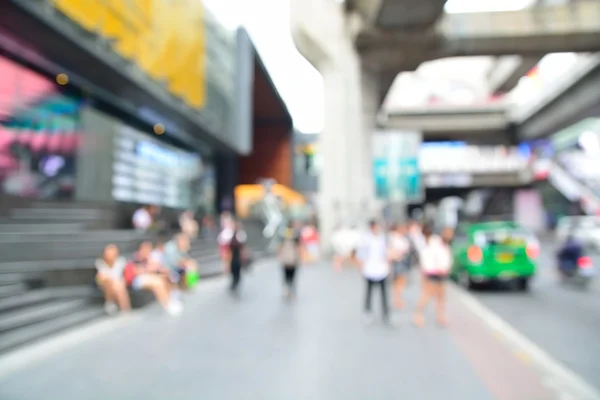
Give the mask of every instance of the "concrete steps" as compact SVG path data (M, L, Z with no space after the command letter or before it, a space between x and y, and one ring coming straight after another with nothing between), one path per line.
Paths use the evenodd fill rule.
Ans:
M2 318L0 321L0 334L26 326L38 323L73 312L87 304L86 299L52 299L52 300L15 310L2 313Z
M108 243L116 243L124 255L130 255L147 236L131 230L110 230L110 210L92 206L82 207L72 203L34 203L28 204L16 202L7 212L8 216L0 218L0 353L7 351L47 336L103 316L102 293L94 285L94 262ZM96 229L104 226L104 230Z
M17 203L7 212L8 216L0 217L0 354L103 316L103 295L94 283L95 268L93 264L107 244L114 243L118 245L122 255L128 257L134 253L141 241L148 240L150 236L136 231L110 229L109 213L106 209L74 205L69 203L37 204L21 205ZM223 271L215 238L193 242L189 255L198 261L200 275L204 277L219 274ZM132 306L138 308L154 301L153 294L143 291L130 291Z
M63 313L41 323L27 325L15 330L0 335L0 354L24 345L46 338L49 336L74 327L100 318L105 315L103 309L98 306L87 305L72 310L68 313Z
M70 223L50 221L39 222L27 220L6 219L5 221L0 221L0 235L9 234L38 233L67 233L80 232L84 230L85 226L84 224L77 222Z
M52 221L56 220L69 221L92 221L103 218L104 210L92 209L54 207L52 208L16 208L11 210L9 216L16 219L29 220L48 220Z
M90 285L79 286L60 288L46 288L26 291L16 295L0 299L0 314L21 309L27 307L48 302L57 299L90 298L100 298L100 292L94 287Z
M74 242L79 243L85 242L102 241L109 243L118 243L121 241L129 241L134 240L139 241L148 239L148 235L131 230L100 230L96 231L89 231L81 232L77 231L41 232L5 233L0 232L0 244L5 243L34 243L38 242L51 243L70 243Z
M15 282L17 283L12 283L0 285L0 299L6 297L16 295L22 293L27 290L27 286L22 282Z

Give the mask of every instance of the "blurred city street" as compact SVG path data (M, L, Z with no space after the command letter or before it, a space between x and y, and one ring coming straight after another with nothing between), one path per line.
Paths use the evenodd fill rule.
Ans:
M187 298L185 313L179 318L167 317L154 308L137 312L139 318L116 320L112 331L66 347L57 354L44 356L9 373L6 369L6 357L0 361L2 400L65 399L229 399L424 399L524 399L563 399L548 384L528 356L515 350L471 312L453 288L450 301L450 326L444 330L432 322L419 330L411 324L409 311L398 312L395 316L397 326L393 328L381 324L365 325L360 317L363 292L361 279L353 269L335 274L328 265L309 266L300 271L298 298L292 304L281 299L281 270L271 261L265 261L247 276L240 299L233 298L227 293L224 279L218 278L204 282ZM486 304L503 295L515 316L534 309L527 306L544 293L541 281L532 294L480 294ZM414 305L417 280L412 280L408 310ZM572 336L578 350L586 336ZM544 323L545 317L539 314L537 322ZM590 358L597 348L589 347ZM554 337L547 325L548 338Z
M600 0L4 0L0 6L0 400L600 400ZM403 299L392 298L407 285Z

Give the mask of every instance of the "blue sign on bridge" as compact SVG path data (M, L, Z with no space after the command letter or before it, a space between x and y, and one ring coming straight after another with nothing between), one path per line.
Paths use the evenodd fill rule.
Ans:
M375 186L377 197L381 199L403 201L411 203L421 201L422 193L421 175L419 170L418 161L416 157L405 158L393 160L394 159L380 158L374 160Z

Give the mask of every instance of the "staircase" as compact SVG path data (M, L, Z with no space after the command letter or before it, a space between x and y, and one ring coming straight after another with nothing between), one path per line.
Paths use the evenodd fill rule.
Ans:
M34 289L28 286L20 277L2 274L0 302L0 353L10 350L16 347L36 340L45 338L52 334L95 319L102 317L104 313L97 291L91 286ZM11 288L7 293L6 288Z
M482 218L486 220L489 219L507 219L512 220L514 217L514 189L502 188L500 189L492 189L489 193L484 205L482 213Z
M592 179L584 174L589 165L577 165L572 158L570 161L559 159L551 163L548 180L559 192L568 199L575 202L579 202L584 213L591 215L596 215L600 210L600 178Z
M122 254L128 256L133 253L141 241L149 239L148 235L131 230L108 229L109 221L116 220L109 209L91 205L72 203L46 203L40 202L9 208L0 219L0 354L17 347L49 336L60 331L100 318L104 315L102 294L96 287L94 281L95 271L94 262L108 243L117 243ZM201 275L212 275L221 273L216 240L199 240L192 244L191 255L198 261ZM144 304L153 297L144 292L136 292L132 297L132 306Z
M571 202L579 205L584 214L595 215L600 212L600 196L595 189L591 188L583 182L572 175L570 172L557 162L551 162L548 173L547 180L559 193Z

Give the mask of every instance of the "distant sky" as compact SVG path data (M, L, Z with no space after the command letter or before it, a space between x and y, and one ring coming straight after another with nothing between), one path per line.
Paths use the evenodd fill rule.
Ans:
M322 78L318 71L297 51L292 39L290 31L289 8L289 0L203 0L204 4L209 8L226 27L233 29L241 25L248 31L277 88L285 102L291 114L297 129L304 133L318 133L322 130L324 110Z
M534 4L537 0L447 0L445 11L448 13L482 12L514 11L515 11L529 7Z
M232 30L239 26L244 26L249 33L277 88L286 103L297 129L304 133L318 133L322 130L324 118L323 89L322 78L316 69L302 57L295 47L290 32L289 10L290 4L289 0L202 0L205 5L215 14L221 23ZM536 0L448 0L445 12L476 12L517 10L531 5Z

